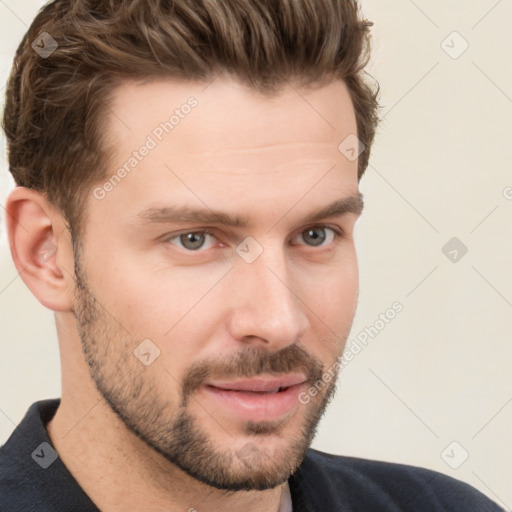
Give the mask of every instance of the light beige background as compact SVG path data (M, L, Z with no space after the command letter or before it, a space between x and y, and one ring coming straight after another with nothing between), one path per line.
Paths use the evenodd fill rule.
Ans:
M323 421L313 447L330 452L406 463L432 468L472 484L511 511L512 503L512 382L510 366L512 358L512 173L510 158L512 110L512 1L476 0L471 2L436 0L364 0L363 11L374 23L373 55L369 71L380 82L384 117L372 153L371 164L360 185L367 205L357 228L361 289L358 309L350 340L372 325L397 300L404 309L376 335L342 372L338 393ZM0 443L4 442L34 400L60 396L59 358L53 315L35 300L15 271L6 242L3 204L12 184L5 160L5 139L1 143L0 200L2 223L0 238ZM42 1L0 0L0 80L3 87L18 43ZM441 250L451 237L457 237L469 251L453 263Z

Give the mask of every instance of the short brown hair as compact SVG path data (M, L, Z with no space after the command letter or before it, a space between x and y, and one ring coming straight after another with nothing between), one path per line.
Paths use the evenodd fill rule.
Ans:
M44 192L50 202L62 212L73 234L81 233L86 196L96 182L104 179L108 171L108 154L104 135L100 129L107 113L112 91L123 79L174 78L209 82L220 72L226 72L253 88L270 93L291 80L303 87L341 78L347 84L355 111L359 139L366 148L358 160L358 180L366 169L378 119L378 85L375 91L365 81L363 75L370 53L369 22L360 16L355 0L54 0L41 9L19 45L7 87L3 126L7 137L9 165L16 184ZM44 59L33 45L44 31L59 44L55 51Z

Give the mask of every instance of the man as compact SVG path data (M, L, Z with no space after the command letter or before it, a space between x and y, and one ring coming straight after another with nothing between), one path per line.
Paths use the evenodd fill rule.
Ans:
M11 171L17 183L6 204L11 255L21 276L36 298L55 313L62 364L62 399L35 402L1 451L0 502L2 510L75 511L215 511L499 510L498 506L467 484L421 468L325 454L309 448L318 423L334 392L339 363L357 306L358 274L353 231L364 204L357 186L367 166L378 118L376 94L361 76L367 58L369 23L361 19L353 0L237 0L56 0L42 9L20 45L8 87L4 121Z

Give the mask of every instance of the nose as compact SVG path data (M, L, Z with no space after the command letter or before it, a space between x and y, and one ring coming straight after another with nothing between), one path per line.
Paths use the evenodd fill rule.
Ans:
M292 277L292 273L285 259L284 251L266 249L253 263L247 263L240 258L236 262L232 274L231 313L229 319L229 327L230 335L238 341L255 346L265 345L268 350L277 351L300 340L309 327L309 321L305 312L307 308L301 299L298 287L298 276Z

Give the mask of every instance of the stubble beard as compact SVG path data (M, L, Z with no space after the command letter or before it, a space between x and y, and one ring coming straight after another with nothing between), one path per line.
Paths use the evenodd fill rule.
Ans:
M223 446L217 447L205 427L190 413L189 406L200 383L199 374L203 378L208 371L204 366L199 371L187 373L189 380L182 385L181 402L175 403L163 396L153 373L143 366L133 354L134 347L140 342L124 334L124 329L97 301L87 286L87 277L81 268L79 258L75 254L75 299L73 307L85 359L88 365L91 378L100 394L111 409L131 432L175 466L202 483L218 489L234 491L264 490L273 488L287 481L301 463L317 432L317 426L336 390L337 372L322 395L318 395L306 405L300 405L304 410L304 418L297 432L272 453L265 446L265 435L284 437L282 433L286 425L274 422L245 422L242 429L248 440L241 443L227 433ZM290 345L278 353L249 352L242 354L234 369L233 362L227 363L232 371L250 376L267 371L282 373L300 369L305 370L311 384L321 379L324 365L296 345Z

